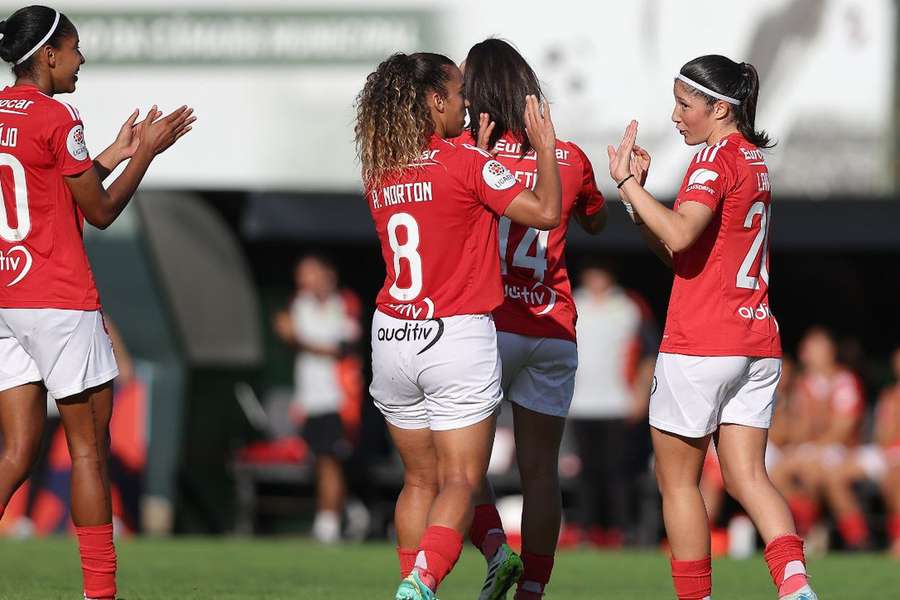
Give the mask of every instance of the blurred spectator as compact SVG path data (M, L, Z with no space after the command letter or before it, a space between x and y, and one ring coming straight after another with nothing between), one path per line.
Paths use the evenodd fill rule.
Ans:
M317 510L312 532L316 539L325 543L335 543L341 539L341 518L344 508L346 489L343 462L351 453L351 428L358 424L360 407L359 388L360 372L358 360L351 356L350 349L360 338L359 301L352 293L338 289L337 273L333 265L322 256L308 255L298 261L295 271L296 294L288 310L276 314L274 325L277 335L296 351L294 372L295 394L294 398L299 420L303 421L302 434L314 456Z
M867 480L880 486L888 512L887 529L893 555L900 556L900 347L893 353L891 364L894 381L880 393L874 416L873 443L858 447L838 468L828 469L826 479L829 504L838 525L838 531L848 549L868 549L871 543L868 520L853 487L859 482Z
M569 414L569 427L574 436L581 464L574 522L563 535L568 538L584 534L594 546L621 547L631 522L631 507L635 505L635 481L646 469L646 452L639 461L634 458L646 444L647 429L646 420L656 352L659 344L658 332L646 304L636 295L619 287L611 267L597 261L581 272L581 287L573 292L578 314L577 340L579 356L574 395Z
M806 333L800 343L798 356L802 371L798 379L795 394L788 408L789 429L783 436L789 444L770 472L773 481L788 501L801 536L809 536L820 515L825 471L833 468L844 460L850 450L858 444L865 405L862 385L857 375L837 362L837 345L831 333L821 327L814 327ZM827 544L827 534L819 527L809 544L822 550Z

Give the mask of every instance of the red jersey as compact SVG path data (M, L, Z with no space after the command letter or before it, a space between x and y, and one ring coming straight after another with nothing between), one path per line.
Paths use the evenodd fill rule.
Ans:
M698 202L713 210L712 220L691 247L673 255L674 279L663 340L659 351L699 356L781 357L781 346L777 323L770 309L768 295L769 279L768 238L771 198L767 167L762 152L737 132L698 152L690 163L675 204L675 208L688 201Z
M45 95L34 86L20 85L6 88L0 92L0 188L2 195L0 222L0 308L48 308L95 310L99 308L99 298L83 243L83 218L63 177L78 175L93 166L85 142L82 122L77 111L69 105Z
M494 313L497 330L533 337L547 337L576 341L575 326L577 315L565 261L565 248L568 225L573 211L589 217L599 211L604 205L604 199L596 184L591 163L579 147L570 142L557 141L556 152L561 182L562 196L560 225L552 230L544 231L514 223L506 217L501 217L499 224L499 246L504 288L504 302ZM519 182L533 190L537 182L537 163L534 149L521 158L521 143L507 133L497 143L494 149L496 159L513 172Z
M801 418L811 420L811 432L815 440L827 430L832 420L836 418L850 418L861 422L865 409L865 398L861 380L851 371L842 367L829 376L818 373L805 373L798 378L795 401ZM853 439L846 442L855 442L855 433Z
M391 316L403 319L424 319L466 314L489 314L503 299L497 243L497 220L515 197L525 189L505 167L486 153L471 145L455 143L433 136L420 159L404 172L386 177L375 187L365 191L381 245L386 268L385 283L376 300L378 309Z

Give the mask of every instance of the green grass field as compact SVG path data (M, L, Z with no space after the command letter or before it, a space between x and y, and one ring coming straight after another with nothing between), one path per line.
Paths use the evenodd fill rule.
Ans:
M119 587L122 600L161 599L225 600L230 599L392 600L398 577L393 547L387 544L367 544L330 548L299 539L258 541L238 539L191 538L165 541L137 540L119 542ZM576 551L560 553L547 600L640 600L673 598L665 556L657 553L637 552L621 553ZM0 540L0 600L55 599L80 599L80 574L74 540L64 539L23 541ZM822 600L848 600L878 598L900 598L900 564L878 555L834 555L810 562L813 582ZM714 562L714 595L715 599L773 600L774 590L762 558L745 561L718 560ZM484 567L481 557L468 546L455 570L440 588L440 600L476 600Z

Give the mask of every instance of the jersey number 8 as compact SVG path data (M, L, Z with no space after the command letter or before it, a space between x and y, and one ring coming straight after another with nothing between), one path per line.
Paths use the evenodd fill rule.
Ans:
M389 290L390 294L395 298L401 301L409 301L415 299L421 292L423 286L421 257L417 252L420 239L418 225L413 216L407 213L396 213L388 220L387 229L389 243L393 252L394 282ZM401 259L406 259L410 273L409 287L400 287L398 283L401 269ZM406 243L400 244L397 235L397 230L400 226L406 230Z

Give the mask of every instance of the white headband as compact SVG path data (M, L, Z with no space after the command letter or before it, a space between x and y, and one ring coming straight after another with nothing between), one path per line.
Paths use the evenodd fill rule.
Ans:
M48 33L28 52L22 57L15 62L15 65L19 65L29 59L33 54L44 46L56 30L60 19L60 13L54 9L55 17L53 23Z
M734 98L716 92L702 85L679 73L676 77L677 80L680 80L686 84L714 98L724 101L733 105L741 105L740 101Z

